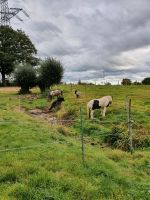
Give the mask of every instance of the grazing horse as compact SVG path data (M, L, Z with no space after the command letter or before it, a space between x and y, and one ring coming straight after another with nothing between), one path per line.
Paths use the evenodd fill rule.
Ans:
M52 99L52 97L57 96L57 98L63 95L63 91L61 90L52 90L54 91L49 91L48 98L48 100Z
M58 99L54 101L51 105L49 109L49 111L53 111L55 109L59 107L64 100L64 98L62 97L58 97Z
M106 109L108 107L112 104L112 97L110 96L105 96L99 99L96 99L90 100L87 104L88 117L92 119L93 119L93 114L95 109L101 109L101 113L102 117L105 117Z
M80 96L80 92L77 90L75 90L76 99L77 98L81 97Z

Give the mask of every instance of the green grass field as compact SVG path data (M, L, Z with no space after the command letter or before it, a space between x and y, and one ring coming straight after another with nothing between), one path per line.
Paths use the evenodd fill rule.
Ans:
M133 134L137 134L139 130L145 131L150 135L150 86L96 86L92 85L88 86L82 85L60 85L59 88L64 90L65 101L61 107L61 109L54 112L53 116L60 120L74 120L69 122L64 121L59 124L51 124L42 118L29 115L28 110L39 108L42 109L51 105L44 96L40 96L36 99L30 98L39 91L36 89L33 90L31 95L20 96L20 101L16 89L0 89L0 200L95 200L150 200L150 148L136 148L133 154L118 149L114 149L103 143L103 136L109 133L114 125L127 122L127 114L125 100L127 97L132 99L132 118L134 122L133 129ZM88 121L86 113L86 103L91 99L100 97L106 95L113 95L113 104L107 111L105 119L99 118L99 111L95 111L95 118L101 121ZM83 131L85 139L85 162L82 163L80 133L80 107L82 107L83 113ZM78 88L81 92L81 98L76 100L73 91Z

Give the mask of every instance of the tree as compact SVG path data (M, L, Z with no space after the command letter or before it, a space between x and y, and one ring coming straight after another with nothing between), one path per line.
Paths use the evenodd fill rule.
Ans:
M148 78L144 78L144 80L142 82L143 85L150 85L150 77L146 77Z
M38 86L40 87L41 91L42 92L46 90L47 89L49 89L49 87L55 84L59 84L60 83L63 76L63 72L64 72L62 64L58 61L52 58L47 58L46 60L42 62L40 68L39 67L38 78Z
M0 72L2 76L2 84L5 85L5 76L8 75L13 72L14 66L14 64L19 63L29 63L33 65L36 65L37 61L37 58L33 56L37 53L37 51L29 38L23 31L19 30L16 31L11 28L12 27L6 26L0 26Z
M25 93L30 93L29 89L35 86L36 84L36 74L35 70L31 65L27 64L22 66L17 67L17 68L14 74L15 81L16 85L21 87L20 93L27 94Z
M131 85L131 83L132 83L130 79L125 78L125 79L122 80L121 84L124 85Z

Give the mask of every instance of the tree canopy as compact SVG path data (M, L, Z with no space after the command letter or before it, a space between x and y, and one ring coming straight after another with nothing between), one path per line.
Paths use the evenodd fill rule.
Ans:
M123 85L131 85L132 83L130 79L126 78L124 78L121 83Z
M59 84L60 83L63 76L64 69L63 68L62 64L58 61L52 58L47 58L46 60L42 61L39 71L38 80L38 84L41 90L42 91L46 91L44 90L49 89L49 87L55 84Z
M146 85L150 85L150 77L146 77L148 78L144 78L144 81L143 79L142 84Z
M31 65L27 64L26 64L22 66L18 66L16 69L14 74L15 80L16 85L21 87L20 93L21 93L25 94L31 92L28 90L36 85L36 74L35 70Z
M29 63L33 65L36 65L37 61L37 58L33 56L38 52L28 36L22 31L20 30L13 30L11 27L7 26L0 26L0 72L2 76L2 80L3 86L5 83L5 75L9 75L13 70L14 68L14 64L19 63Z

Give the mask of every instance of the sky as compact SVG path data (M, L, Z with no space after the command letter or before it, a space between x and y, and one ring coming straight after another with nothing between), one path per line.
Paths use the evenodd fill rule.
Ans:
M113 84L120 83L123 78L129 78L133 81L141 81L145 77L150 76L150 0L69 0L9 0L9 7L17 7L22 8L31 16L28 18L22 13L17 14L25 21L23 23L14 17L11 21L12 27L16 29L19 28L23 29L30 38L38 51L38 56L41 58L52 57L62 62L65 71L63 79L66 82L77 82L78 80L102 84L105 82L110 82Z

